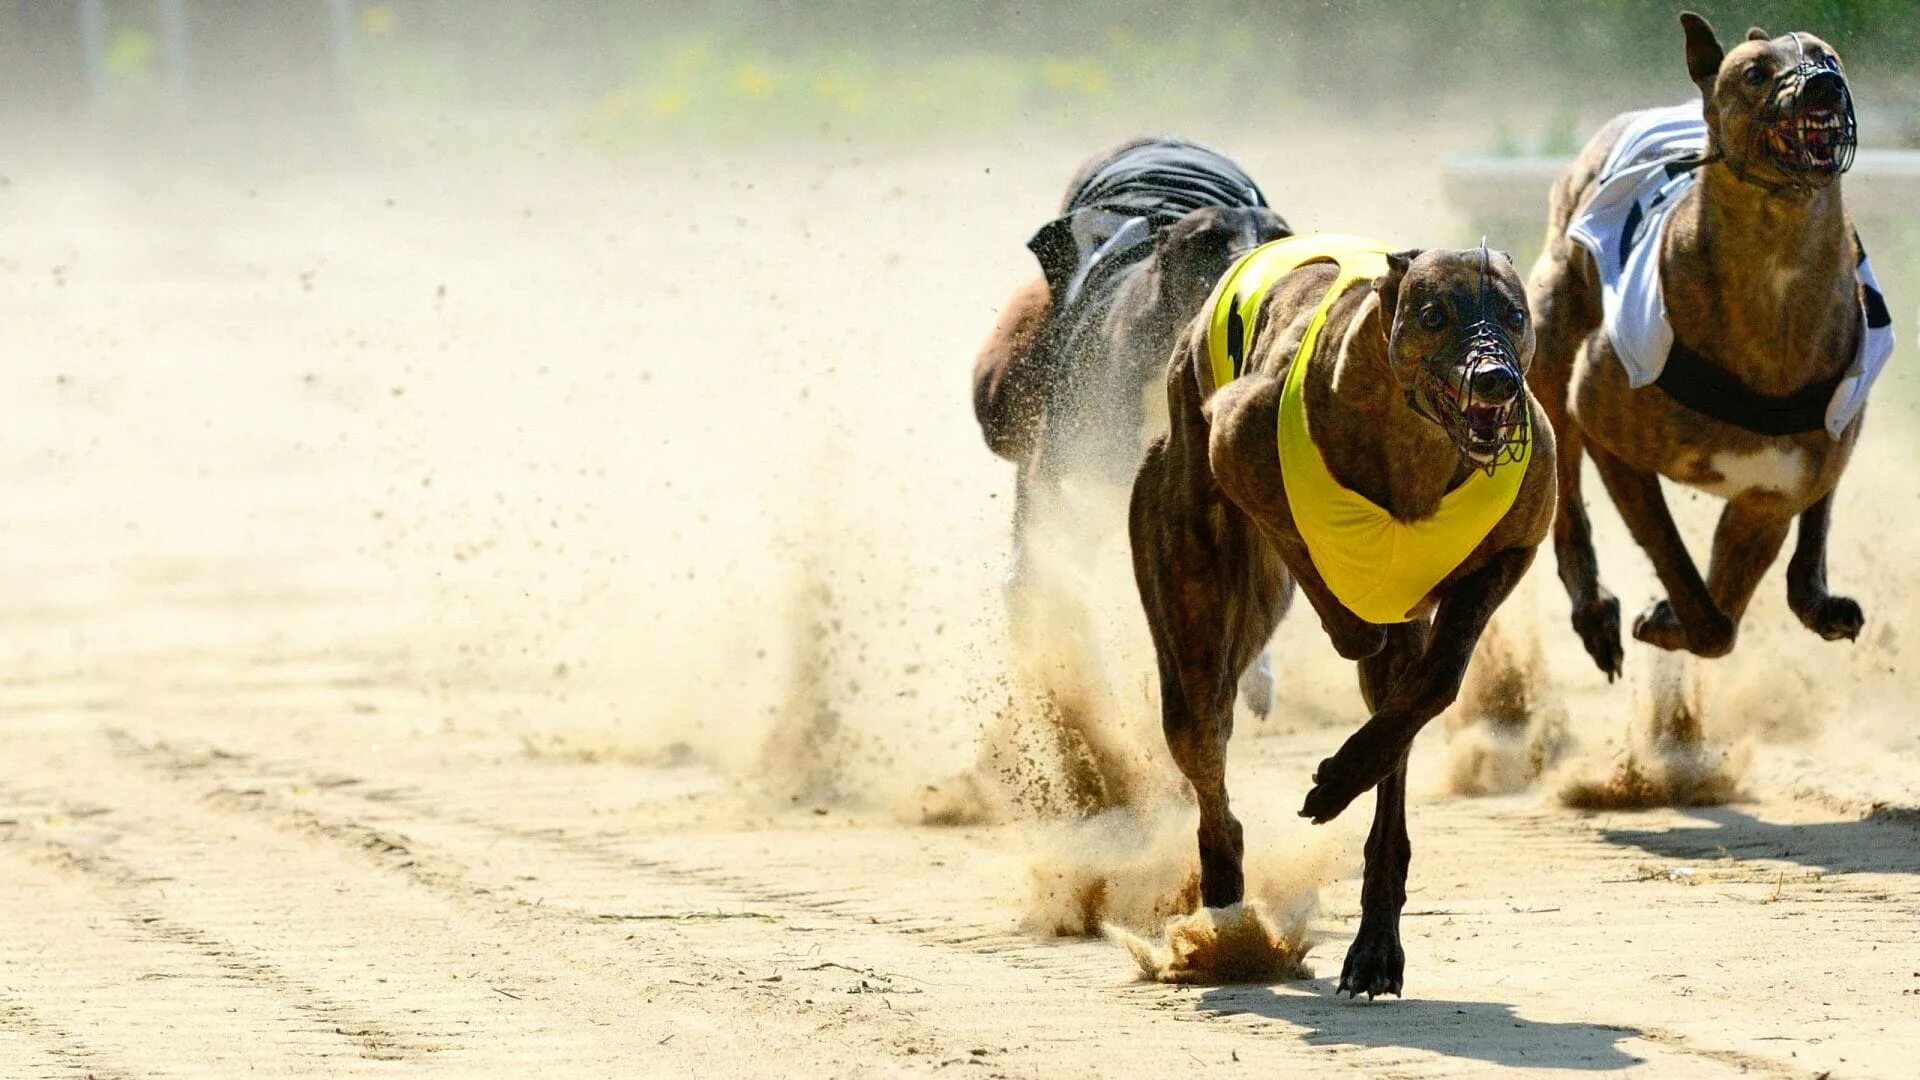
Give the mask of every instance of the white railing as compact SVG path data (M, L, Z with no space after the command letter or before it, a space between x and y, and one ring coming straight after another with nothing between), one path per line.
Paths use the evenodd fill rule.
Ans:
M1443 174L1447 198L1474 222L1525 224L1535 233L1544 233L1550 189L1571 159L1560 157L1532 156L1523 157L1469 156L1450 159ZM1843 182L1847 209L1864 231L1871 223L1920 216L1920 151L1862 149ZM1532 234L1528 242L1536 244L1541 237Z
M1913 314L1920 305L1920 150L1859 150L1854 164L1843 180L1845 205L1871 255L1902 334L1913 325ZM1444 191L1450 202L1466 216L1471 239L1484 234L1494 246L1510 251L1523 274L1531 267L1544 237L1551 188L1571 159L1545 156L1469 156L1450 159L1443 172Z

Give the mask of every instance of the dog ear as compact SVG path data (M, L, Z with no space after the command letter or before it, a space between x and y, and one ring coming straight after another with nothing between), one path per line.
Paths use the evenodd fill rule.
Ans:
M1759 26L1749 27L1746 37L1748 41L1766 41L1771 40L1772 35Z
M1710 91L1724 57L1724 52L1710 23L1697 13L1687 11L1678 16L1686 34L1686 56L1690 79L1705 91Z
M1208 207L1193 212L1155 235L1151 269L1153 293L1150 305L1170 313L1186 313L1196 308L1228 266L1230 233L1222 221L1224 213L1219 207Z
M1397 309L1400 287L1411 263L1422 253L1420 249L1409 249L1387 254L1387 272L1374 281L1374 290L1379 299L1382 333L1390 338Z

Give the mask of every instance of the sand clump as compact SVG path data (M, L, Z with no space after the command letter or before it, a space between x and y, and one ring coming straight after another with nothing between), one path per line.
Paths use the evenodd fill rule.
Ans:
M1313 943L1308 930L1330 871L1330 838L1299 825L1263 822L1248 831L1273 843L1246 860L1246 901L1220 909L1202 907L1193 810L1168 808L1156 813L1114 812L1057 827L1030 868L1031 886L1024 926L1031 932L1055 936L1104 936L1128 950L1147 979L1180 983L1225 983L1310 977L1304 959Z
M1311 945L1301 923L1276 919L1263 902L1256 900L1221 908L1204 908L1166 923L1162 940L1148 940L1110 923L1105 930L1110 939L1124 946L1139 964L1144 980L1180 984L1258 983L1312 978L1312 971L1303 961Z

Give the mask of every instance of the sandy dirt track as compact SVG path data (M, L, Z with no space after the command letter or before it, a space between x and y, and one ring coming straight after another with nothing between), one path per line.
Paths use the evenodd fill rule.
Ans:
M1232 755L1233 785L1256 861L1292 844L1330 852L1307 982L1182 988L1143 982L1115 944L1036 931L1035 877L1090 849L1085 825L1025 817L945 828L919 824L915 798L971 761L1002 684L997 582L1010 477L979 447L964 406L964 368L996 305L1027 265L1019 243L1086 147L1034 136L999 146L880 152L854 145L762 157L441 168L327 162L268 175L240 169L19 169L6 189L0 287L12 343L0 384L15 407L0 463L0 656L0 1076L1363 1075L1907 1076L1920 1054L1920 762L1899 623L1920 578L1899 550L1914 517L1902 413L1889 408L1842 493L1833 576L1868 606L1869 632L1854 647L1821 645L1790 624L1775 570L1736 658L1699 675L1714 737L1750 753L1741 803L1707 809L1585 814L1559 806L1548 782L1516 795L1453 797L1438 730L1417 752L1406 1000L1335 1000L1330 989L1357 915L1361 812L1315 833L1291 817L1313 768L1360 719L1350 676L1301 619L1280 634L1281 698L1273 720L1245 723ZM1450 239L1462 228L1432 194L1443 132L1398 141L1345 182L1259 138L1225 135L1298 224ZM1610 761L1644 689L1603 684L1577 652L1551 574L1536 573L1516 616L1543 636L1581 762ZM1607 574L1631 611L1651 596L1650 575L1602 508ZM1135 642L1115 671L1135 737L1153 723Z

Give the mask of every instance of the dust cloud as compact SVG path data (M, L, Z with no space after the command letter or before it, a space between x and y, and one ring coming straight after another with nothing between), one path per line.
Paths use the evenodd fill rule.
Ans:
M1581 809L1642 809L1660 806L1720 805L1742 797L1742 784L1751 762L1752 744L1724 728L1716 740L1709 742L1702 722L1700 666L1691 657L1663 654L1649 658L1651 670L1643 683L1636 686L1637 714L1625 749L1617 754L1604 775L1597 778L1571 774L1561 785L1558 796L1565 805Z
M1525 790L1558 763L1568 744L1566 707L1546 676L1544 654L1537 625L1524 605L1515 605L1496 614L1484 634L1466 676L1458 700L1445 717L1446 759L1442 791L1459 795L1506 794Z

